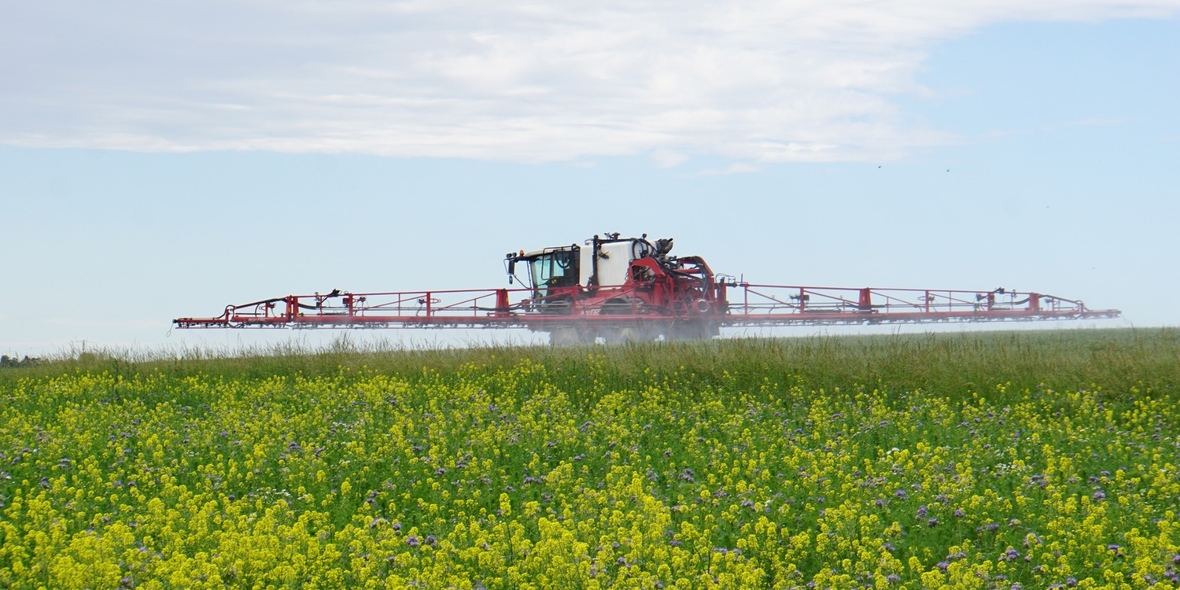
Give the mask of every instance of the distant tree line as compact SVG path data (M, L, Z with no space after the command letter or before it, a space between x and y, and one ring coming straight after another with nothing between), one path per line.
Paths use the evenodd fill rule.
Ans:
M0 368L15 368L33 366L42 362L42 359L34 357L25 356L20 359L6 355L0 355Z

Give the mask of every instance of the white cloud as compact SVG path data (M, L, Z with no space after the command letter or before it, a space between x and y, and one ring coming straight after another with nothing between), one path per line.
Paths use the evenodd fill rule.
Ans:
M652 159L660 168L669 168L674 167L688 160L688 156L684 154L664 148L656 148L652 154Z
M287 152L336 152L540 161L611 155L649 154L659 166L672 166L697 153L748 161L881 160L915 147L949 141L942 133L902 121L890 99L921 91L913 79L929 45L992 23L1027 20L1092 20L1123 17L1160 17L1178 13L1177 0L983 1L946 3L930 0L791 2L760 0L726 3L658 0L488 3L463 0L348 1L157 2L141 1L106 3L36 2L10 5L0 26L1 143L30 146L74 146L156 151L257 149Z

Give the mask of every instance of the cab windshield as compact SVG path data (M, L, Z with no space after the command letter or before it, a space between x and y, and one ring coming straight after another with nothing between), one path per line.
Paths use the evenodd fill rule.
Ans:
M578 266L578 260L575 252L567 250L546 253L535 257L530 260L529 269L533 287L539 297L544 297L552 294L552 289L558 287L576 286L578 282L579 271Z

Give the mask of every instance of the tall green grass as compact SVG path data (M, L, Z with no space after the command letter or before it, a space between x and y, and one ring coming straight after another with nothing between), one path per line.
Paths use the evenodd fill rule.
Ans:
M332 375L347 367L412 377L426 371L445 373L472 364L492 370L516 366L524 360L547 367L558 384L574 384L590 362L625 389L640 379L656 379L671 372L689 373L702 384L723 380L738 387L757 387L766 380L782 384L801 382L812 388L846 387L852 384L879 386L894 391L920 390L958 394L998 383L1009 383L1017 390L1042 386L1060 389L1097 387L1108 391L1145 390L1168 392L1180 385L1180 330L1173 328L991 332L943 334L783 338L743 338L706 341L556 348L541 346L494 346L415 351L382 344L357 344L345 335L328 346L318 348L294 344L238 349L187 348L175 350L106 349L69 352L36 366L0 370L0 383L27 377L49 376L70 372L108 372L114 375L157 373L175 377L202 374L232 379L298 375L308 377Z

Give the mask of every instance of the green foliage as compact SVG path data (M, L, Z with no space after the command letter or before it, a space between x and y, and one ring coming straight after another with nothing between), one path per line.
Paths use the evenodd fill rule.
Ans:
M7 355L0 355L0 369L15 368L28 367L36 365L42 362L40 358L25 356L22 358L10 357Z

